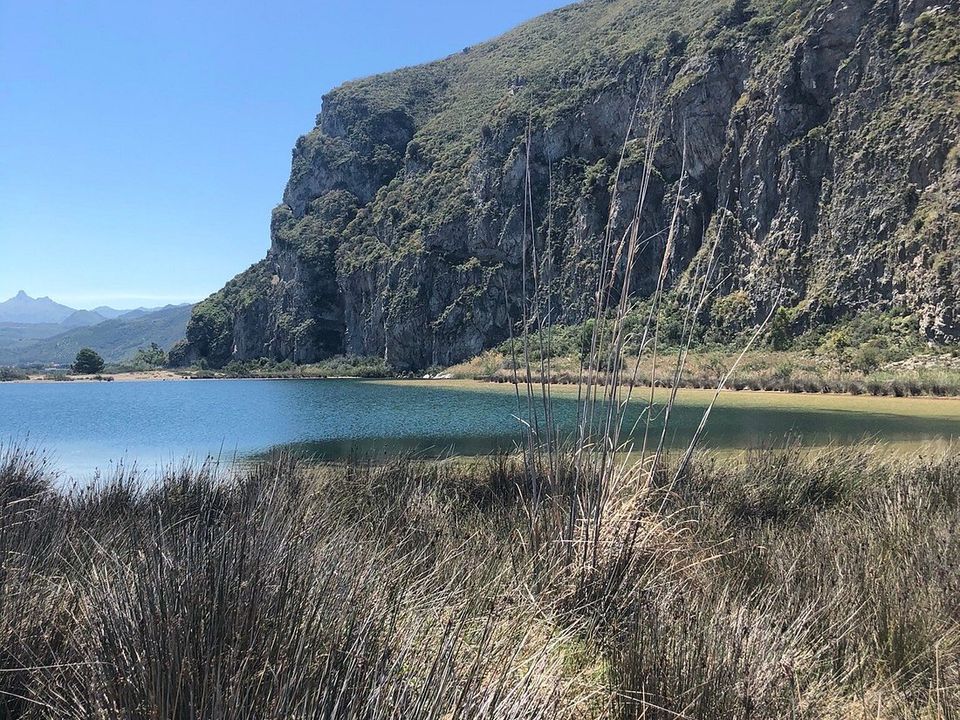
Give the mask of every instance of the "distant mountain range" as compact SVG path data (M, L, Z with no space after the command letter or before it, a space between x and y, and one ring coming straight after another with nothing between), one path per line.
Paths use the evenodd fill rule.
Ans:
M12 298L0 303L0 322L6 322L35 324L39 323L50 324L56 324L64 321L77 311L73 308L57 303L48 297L36 298L31 297L21 290Z
M59 324L70 328L91 326L104 321L129 316L141 317L146 314L163 308L157 307L153 308L117 309L107 306L100 306L91 310L77 309L58 303L48 297L33 298L21 290L13 297L0 303L0 323L31 324Z
M91 310L75 309L56 302L48 297L32 298L21 290L15 297L0 303L0 365L70 364L81 347L91 347L103 356L107 362L119 362L132 356L138 348L155 343L166 350L183 337L192 308L190 304L172 305L156 308L140 308L124 310L103 306Z

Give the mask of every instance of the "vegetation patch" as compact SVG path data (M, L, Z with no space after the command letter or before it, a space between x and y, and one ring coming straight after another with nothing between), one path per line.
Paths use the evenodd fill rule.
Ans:
M954 456L929 452L897 460L871 447L811 453L789 445L729 459L698 455L672 483L673 460L643 488L624 481L605 501L602 541L582 561L563 540L575 473L538 492L522 460L504 456L471 463L388 461L307 468L279 456L226 474L210 465L170 468L153 477L122 468L93 486L58 492L44 453L16 446L0 449L0 708L5 718L171 717L180 713L233 718L318 716L509 718L702 718L949 717L960 702L960 571L953 560L960 552L960 468ZM592 544L585 527L576 536Z

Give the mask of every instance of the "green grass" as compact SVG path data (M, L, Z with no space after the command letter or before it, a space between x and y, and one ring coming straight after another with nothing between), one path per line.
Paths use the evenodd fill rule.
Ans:
M922 395L960 396L960 353L956 345L931 346L922 342L915 331L916 317L903 311L865 311L832 324L819 326L803 331L791 327L793 313L782 309L765 334L765 344L747 353L729 380L729 389L770 390L798 393L838 393L902 397ZM752 328L724 335L717 329L733 323L708 321L695 325L687 365L680 381L681 387L710 389L715 385L735 361ZM551 382L566 384L577 384L580 374L580 358L588 347L593 321L578 325L559 325L531 335L531 358L534 362L533 376L540 378L540 357L551 357ZM673 382L672 374L682 325L677 298L668 296L658 317L664 346L659 350L661 360L655 373L651 370L649 352L645 355L635 382L665 386ZM446 370L455 377L513 382L521 346L507 342ZM647 305L641 302L626 320L630 339L625 344L625 355L634 363ZM731 315L739 300L735 292L713 307L710 313L721 317Z
M424 464L398 459L385 464L303 468L281 458L228 473L210 466L169 468L156 479L123 469L92 486L57 492L43 453L10 447L0 452L0 711L4 718L172 717L559 718L955 718L960 699L960 541L960 467L954 454L923 453L897 459L868 447L812 453L789 447L730 459L699 456L674 485L659 473L647 488L623 484L609 497L596 557L589 563L569 565L563 542L568 477L561 468L540 503L531 504L525 465L512 458Z

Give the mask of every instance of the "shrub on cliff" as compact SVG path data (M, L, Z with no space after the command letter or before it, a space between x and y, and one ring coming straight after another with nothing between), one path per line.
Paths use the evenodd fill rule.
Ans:
M214 296L196 306L187 329L187 341L196 347L198 354L209 359L215 364L221 364L228 359L230 355L233 326L232 318L228 309L218 297Z
M182 367L190 364L190 347L185 339L176 343L172 346L167 354L167 367Z
M777 309L771 320L768 338L770 346L773 350L781 351L786 350L790 347L791 341L791 320L789 312L783 307Z

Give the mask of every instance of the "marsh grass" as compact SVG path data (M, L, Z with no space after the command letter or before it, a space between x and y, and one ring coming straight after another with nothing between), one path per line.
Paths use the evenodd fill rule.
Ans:
M960 372L954 367L911 368L894 366L867 371L838 367L828 359L802 351L785 352L757 349L747 354L741 364L731 376L727 389L815 394L829 393L899 397L926 396L953 397L960 395ZM635 377L626 380L640 386L671 387L675 381L682 388L709 389L715 387L718 380L738 354L725 347L722 351L689 349L687 364L682 375L675 379L671 367L660 367L656 373L651 373L645 362ZM453 377L484 380L501 383L513 381L514 375L511 358L496 350L489 350L476 358L445 370ZM571 356L558 356L551 359L549 376L540 372L538 360L532 371L532 379L537 382L549 379L551 384L575 385L582 380L578 371L580 360ZM608 383L610 378L602 371L591 376L595 383Z
M955 453L921 454L904 461L876 448L810 451L789 446L727 458L696 454L675 483L676 458L668 458L645 491L612 487L595 560L571 573L563 547L571 497L565 488L545 489L535 509L529 501L529 477L522 457L498 457L472 463L395 461L309 469L281 457L229 473L211 466L171 468L155 479L125 468L94 486L56 492L41 454L6 447L0 465L0 714L7 718L304 717L953 718L960 701L960 469Z

